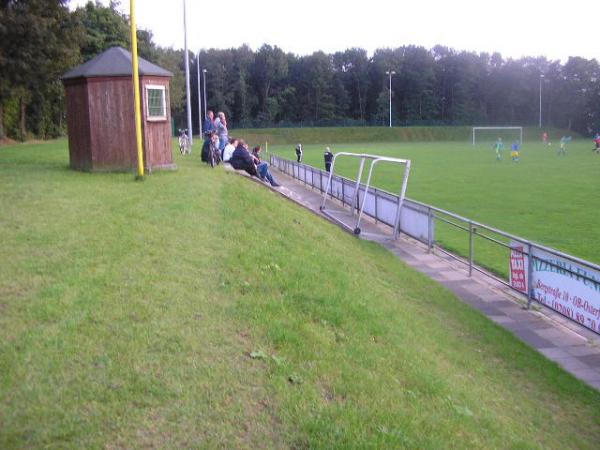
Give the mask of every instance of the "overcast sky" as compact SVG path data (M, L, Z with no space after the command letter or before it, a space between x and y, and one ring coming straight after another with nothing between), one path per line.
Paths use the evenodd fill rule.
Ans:
M574 0L568 1L544 0L451 0L370 1L342 0L187 0L188 34L188 48L193 51L203 48L224 48L237 47L245 43L255 49L266 43L279 46L285 51L303 55L318 50L332 52L352 47L363 47L371 54L377 48L415 44L430 48L439 43L456 49L491 53L498 50L505 57L535 56L544 55L551 59L565 60L569 55L600 59L599 32L600 0ZM184 48L183 19L183 0L136 0L138 27L151 30L158 45ZM129 14L130 0L122 0L120 9ZM85 4L88 0L71 0L71 8ZM206 24L202 32L199 27L200 23ZM101 0L107 6L109 0Z

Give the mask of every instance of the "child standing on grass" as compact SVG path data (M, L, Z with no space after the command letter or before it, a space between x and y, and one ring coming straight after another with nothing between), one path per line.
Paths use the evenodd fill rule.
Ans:
M503 139L499 137L494 145L494 147L496 154L496 159L497 161L501 161L502 159L502 152L504 149L504 144L502 140Z
M512 143L511 152L511 157L513 162L518 162L520 158L520 145L518 140L516 140Z

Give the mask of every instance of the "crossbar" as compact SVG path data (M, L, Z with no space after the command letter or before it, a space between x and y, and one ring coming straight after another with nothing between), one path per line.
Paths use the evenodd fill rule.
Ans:
M489 126L478 126L472 128L472 144L475 145L475 134L476 130L519 130L520 132L520 137L519 141L522 145L523 141L523 127L517 126L501 126L497 127Z

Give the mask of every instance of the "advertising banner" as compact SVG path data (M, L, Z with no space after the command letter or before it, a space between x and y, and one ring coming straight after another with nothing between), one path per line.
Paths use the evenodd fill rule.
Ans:
M534 298L541 303L597 333L600 333L600 272L578 264L571 261L541 250L533 248L532 252L533 258L532 290Z

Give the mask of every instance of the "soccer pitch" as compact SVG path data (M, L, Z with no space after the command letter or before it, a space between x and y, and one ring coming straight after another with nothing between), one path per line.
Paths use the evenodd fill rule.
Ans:
M560 145L557 140L549 146L539 142L526 142L522 145L520 162L511 162L510 140L506 140L502 161L497 162L491 140L473 146L468 142L447 142L348 144L330 145L333 152L345 151L399 157L413 160L407 193L408 197L461 215L470 219L537 242L594 262L600 262L600 232L595 226L600 220L600 210L597 206L600 156L591 151L593 145L589 139L574 140L567 146L567 156L556 155ZM505 275L508 262L508 252L483 241L475 246L485 265ZM436 237L441 244L464 255L468 245L467 234L439 222L436 226ZM374 175L374 185L391 192L398 192L401 184L401 174L397 167L381 165ZM324 168L323 157L324 145L305 145L303 162L320 168ZM358 168L358 162L341 158L335 172L354 179ZM268 150L286 158L295 160L294 145L269 146Z

